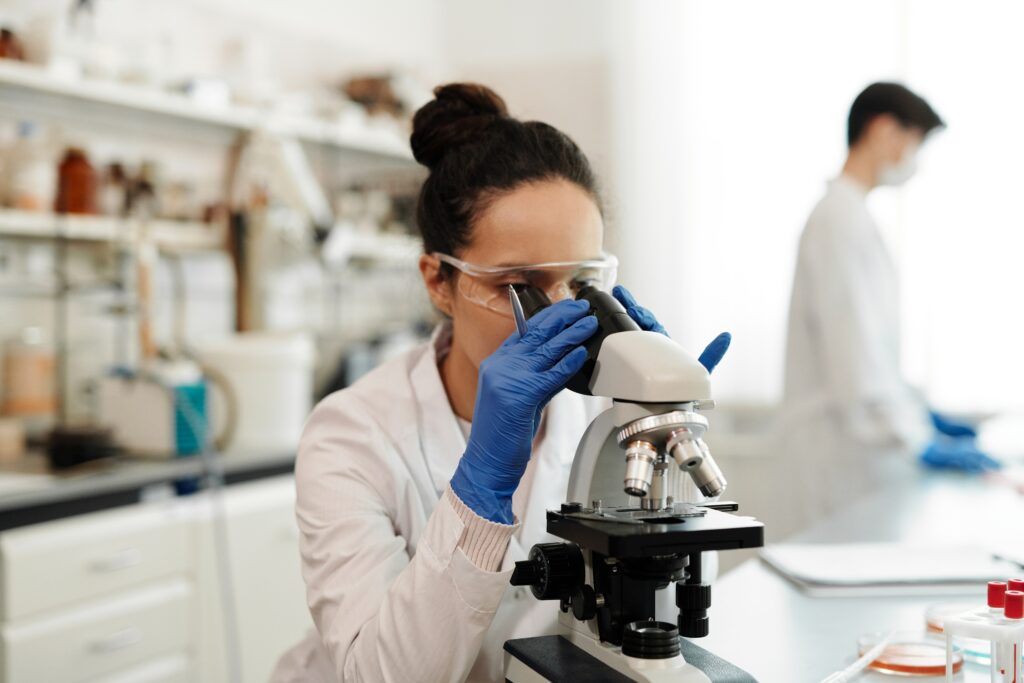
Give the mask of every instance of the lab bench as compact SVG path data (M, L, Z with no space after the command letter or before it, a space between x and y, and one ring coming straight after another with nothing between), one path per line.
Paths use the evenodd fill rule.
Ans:
M33 480L13 494L9 483L0 503L0 682L43 681L266 681L278 656L311 628L300 574L294 513L293 456L252 454L217 458L226 487L203 489L190 496L169 495L175 481L204 476L202 461L193 458L158 462L123 460L83 469L74 474ZM17 467L21 475L31 477L40 466L29 459Z
M698 642L701 646L738 665L763 682L814 683L849 664L855 658L857 637L871 632L912 631L924 634L926 606L945 602L984 601L984 585L979 585L977 595L864 596L852 591L849 597L811 597L758 559L744 563L718 580L713 589L710 636ZM1024 497L1011 487L961 475L920 472L916 480L865 498L790 540L801 543L903 542L924 545L976 545L1019 557L1024 556ZM955 680L971 683L989 680L988 668L965 664L963 676ZM894 677L868 672L856 681L892 681ZM915 679L925 681L942 681L944 677Z
M174 482L207 475L204 460L198 457L153 460L119 457L87 464L62 472L54 473L49 469L43 454L32 454L14 463L0 464L0 532L9 529L135 503L169 494ZM218 471L227 485L293 472L294 453L270 453L235 453L214 457Z

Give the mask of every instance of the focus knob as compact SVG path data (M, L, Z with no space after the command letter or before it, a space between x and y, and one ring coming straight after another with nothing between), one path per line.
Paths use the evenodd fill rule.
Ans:
M707 615L707 611L711 604L711 586L707 584L694 584L676 583L676 603L679 608L678 626L680 635L689 638L698 638L707 636L709 632L709 619Z
M674 657L680 654L679 634L675 626L669 623L659 622L653 621L638 621L627 624L623 631L622 648L622 654L628 657L643 659L665 659Z
M597 612L597 604L596 593L592 587L584 584L574 589L571 596L571 608L574 616L577 620L586 621L595 617Z
M527 560L517 562L509 583L519 586L530 586L535 598L542 600L557 600L568 602L571 598L573 591L584 584L584 562L582 553L579 547L573 544L559 543L533 545Z

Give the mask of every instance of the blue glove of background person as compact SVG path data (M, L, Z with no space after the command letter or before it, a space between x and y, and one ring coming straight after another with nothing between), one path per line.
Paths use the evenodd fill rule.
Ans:
M934 469L949 469L960 470L972 473L981 473L1001 468L1001 463L978 450L972 439L964 438L938 438L928 445L920 455L920 459L923 464Z
M639 305L629 291L620 284L613 288L612 294L623 306L631 318L639 325L642 330L657 332L669 336L666 330L649 310ZM720 362L731 344L731 333L723 332L716 337L703 351L698 360L711 373Z
M943 435L953 437L968 437L973 438L977 436L977 431L974 426L945 416L938 412L931 410L929 414L933 425L938 432Z
M597 331L596 317L587 314L590 305L584 301L567 300L556 303L538 313L527 322L528 332L521 337L515 332L481 363L471 432L466 449L451 481L452 489L462 502L479 515L494 522L509 524L513 522L511 500L530 459L533 441L542 408L583 367L587 354L582 344Z

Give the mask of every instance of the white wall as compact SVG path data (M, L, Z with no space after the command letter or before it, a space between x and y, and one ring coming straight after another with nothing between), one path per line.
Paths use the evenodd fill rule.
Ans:
M999 378L1024 375L1019 350L1024 334L1017 301L1024 288L1024 271L1015 265L1024 243L1024 226L1017 196L1024 181L1024 129L1020 125L1024 96L1016 84L1024 50L1018 37L1024 11L1019 4L998 0L970 4L915 0L820 3L812 0L693 0L681 3L656 1L612 6L614 172L623 276L677 337L697 350L720 329L732 330L735 345L716 377L717 393L730 401L773 402L780 394L786 312L797 238L807 214L841 164L845 150L845 120L850 102L863 86L875 80L902 80L931 100L950 125L923 153L920 174L905 191L881 190L872 196L871 205L902 266L905 364L909 375L940 405L955 410L1007 410L1024 406L1019 391Z
M903 3L883 1L850 3L718 1L649 2L618 6L621 41L616 46L615 108L615 169L622 210L624 272L642 300L656 310L674 336L697 351L721 329L734 333L734 346L715 378L717 395L733 400L771 402L780 395L785 322L796 241L806 216L842 162L846 112L854 94L871 80L901 75Z
M606 0L564 0L557 2L526 0L519 2L475 2L471 0L440 0L442 7L442 39L445 67L444 80L465 80L485 83L497 91L506 101L512 114L520 118L544 120L570 135L588 155L601 177L610 176L609 55L608 43L611 39L606 18L611 3Z
M1024 89L1020 85L1020 68L1024 61L1024 43L1020 38L1024 20L1024 5L1006 0L983 0L966 4L949 1L911 0L908 26L909 80L929 95L949 125L922 156L920 177L908 187L903 245L906 322L905 354L909 370L939 405L957 409L1024 412L1024 397L1017 384L1024 375L1024 318L1021 314L1024 274L1020 259L1024 251L1024 211L1020 199L1024 181Z

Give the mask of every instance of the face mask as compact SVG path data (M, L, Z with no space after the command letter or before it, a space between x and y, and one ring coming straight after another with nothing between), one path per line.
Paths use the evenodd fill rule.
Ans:
M886 164L879 170L878 183L885 186L899 186L903 184L913 176L917 169L917 147L908 147L904 152L899 162L895 164Z

